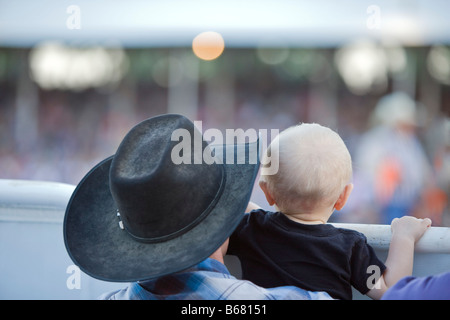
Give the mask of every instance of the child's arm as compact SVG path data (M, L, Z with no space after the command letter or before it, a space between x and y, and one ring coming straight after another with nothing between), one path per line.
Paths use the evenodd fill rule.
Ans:
M385 263L387 268L374 287L366 294L373 299L380 299L387 289L403 277L412 275L414 250L415 243L419 240L427 229L427 228L431 226L431 220L427 218L425 219L419 219L408 216L394 219L391 224L392 236L387 259Z

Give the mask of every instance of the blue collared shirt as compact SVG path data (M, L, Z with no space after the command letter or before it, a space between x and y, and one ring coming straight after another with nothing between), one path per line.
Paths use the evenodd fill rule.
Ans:
M292 286L279 287L266 289L258 286L248 281L237 279L231 275L225 266L221 263L214 259L208 258L197 265L184 271L155 279L141 282L130 283L126 288L101 295L98 299L121 300L330 300L331 298L326 292L314 292L308 291Z

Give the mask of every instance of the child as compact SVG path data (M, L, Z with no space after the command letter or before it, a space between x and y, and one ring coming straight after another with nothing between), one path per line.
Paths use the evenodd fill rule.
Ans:
M330 129L316 124L301 124L287 129L274 139L266 152L271 154L271 159L278 159L278 172L272 175L266 175L263 166L259 183L269 204L275 206L278 212L270 212L260 209L254 210L246 215L230 239L229 254L237 255L241 262L244 278L264 287L273 287L283 285L292 285L312 291L326 291L335 299L352 299L351 286L374 299L379 299L387 289L401 278L412 273L414 245L431 224L431 220L427 219L422 220L411 217L403 217L392 222L392 238L388 256L385 264L378 259L363 234L352 230L336 228L327 222L334 210L342 210L354 187L351 182L352 170L351 157L342 139Z

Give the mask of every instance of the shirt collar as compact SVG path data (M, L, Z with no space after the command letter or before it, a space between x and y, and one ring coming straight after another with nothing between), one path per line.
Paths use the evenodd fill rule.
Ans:
M188 272L203 271L216 272L228 275L230 275L229 271L228 270L225 265L224 265L220 262L216 260L211 258L207 258L198 264L181 272Z
M218 278L234 278L229 272L225 265L214 259L208 258L198 264L180 272L153 279L143 281L136 283L132 290L132 291L136 292L140 291L142 295L144 290L146 295L151 295L153 299L164 299L168 297L175 299L184 299L195 296L196 297L204 295L205 280L209 279ZM212 290L209 288L208 292Z

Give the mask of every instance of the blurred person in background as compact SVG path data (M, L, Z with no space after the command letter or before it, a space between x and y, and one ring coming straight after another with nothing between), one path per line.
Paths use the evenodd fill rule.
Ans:
M436 179L437 188L432 189L425 193L424 200L424 206L430 210L437 213L436 218L437 222L442 226L450 227L450 207L449 203L450 191L450 118L439 114L434 121L426 137L429 148ZM421 214L420 210L417 215Z
M431 218L434 224L439 225L443 208L442 190L437 188L433 168L419 140L416 132L419 125L418 118L420 114L418 104L403 92L395 92L381 98L377 104L371 118L373 126L368 132L363 135L356 150L354 166L355 174L355 185L360 184L356 189L360 189L358 200L353 207L357 215L362 215L357 222L390 224L393 219L408 215L425 215Z

